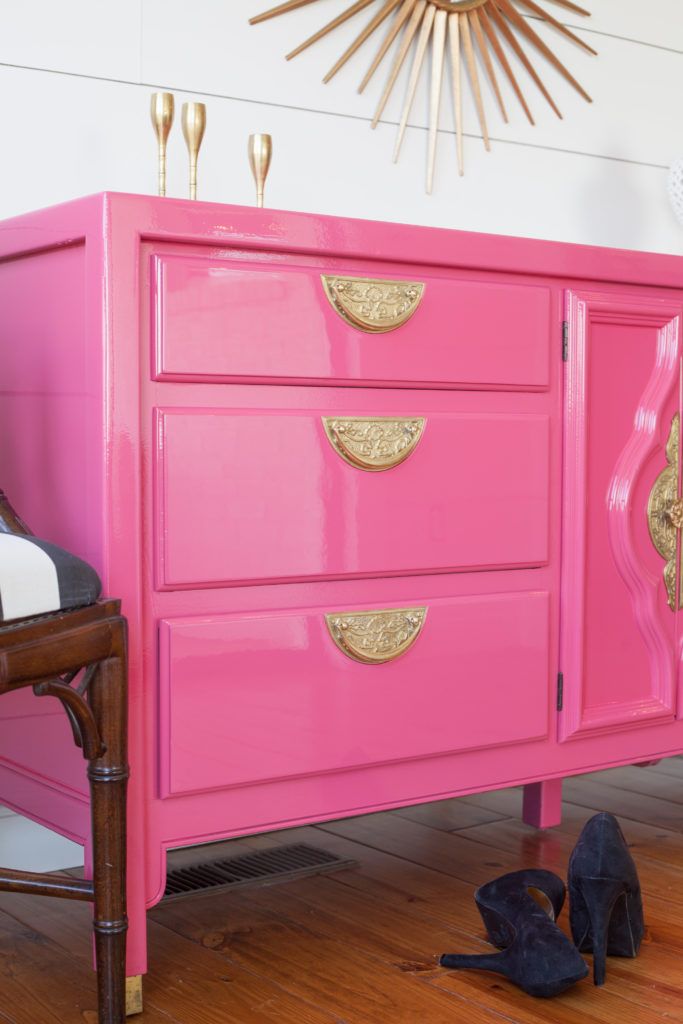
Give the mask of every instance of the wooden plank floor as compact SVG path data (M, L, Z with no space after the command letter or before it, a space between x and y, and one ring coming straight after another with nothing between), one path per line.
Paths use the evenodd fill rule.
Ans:
M521 824L521 791L508 790L219 844L223 855L303 840L356 860L359 866L331 874L262 888L200 895L158 906L150 915L151 970L145 982L145 1011L138 1024L419 1024L561 1024L683 1022L683 759L673 758L649 768L617 769L566 781L563 824L544 833ZM474 887L499 874L522 867L543 866L565 875L568 857L582 824L597 809L618 814L640 871L648 932L637 960L609 959L606 987L595 990L590 977L553 1001L532 999L496 975L441 970L436 963L440 951L489 951L472 897ZM93 974L90 968L89 907L41 898L0 894L0 1021L4 1024L96 1024ZM566 910L559 923L567 930Z

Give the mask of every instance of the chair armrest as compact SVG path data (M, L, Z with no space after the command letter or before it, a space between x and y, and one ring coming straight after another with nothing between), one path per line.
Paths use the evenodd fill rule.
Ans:
M0 488L0 533L5 533L23 535L32 535L32 532L15 511L4 493Z

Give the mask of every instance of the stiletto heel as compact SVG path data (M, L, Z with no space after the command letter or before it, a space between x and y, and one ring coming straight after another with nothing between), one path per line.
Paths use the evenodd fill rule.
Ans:
M439 961L443 967L492 971L503 975L531 995L545 997L557 995L588 974L588 968L576 949L554 922L563 907L566 892L564 884L558 876L549 871L532 869L509 873L479 888L475 893L475 899L491 942L504 950L500 953L479 955L444 954ZM548 909L543 908L533 896L533 891L543 898Z
M644 931L641 891L637 871L616 818L607 812L602 812L589 820L584 827L570 858L568 874L570 901L570 923L575 944L580 951L594 953L594 984L600 986L605 983L607 955L636 957Z
M606 959L608 943L608 935L612 913L619 898L626 896L626 888L622 880L607 878L581 878L578 883L586 908L592 942L594 973L594 983L599 986L604 984L606 971Z
M478 955L474 954L443 954L440 959L440 966L455 969L474 969L495 972L508 977L508 952L504 951L499 953Z

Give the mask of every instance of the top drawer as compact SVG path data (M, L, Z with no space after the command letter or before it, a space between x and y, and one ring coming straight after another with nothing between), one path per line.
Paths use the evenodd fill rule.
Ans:
M466 280L417 272L411 276L381 277L370 263L366 273L296 263L169 254L152 256L154 375L160 380L234 380L366 384L544 388L549 384L549 355L550 289L542 285Z

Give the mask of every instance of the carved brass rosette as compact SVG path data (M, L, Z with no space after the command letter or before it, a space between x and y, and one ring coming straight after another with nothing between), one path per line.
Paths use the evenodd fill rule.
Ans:
M350 325L367 333L383 333L391 331L406 323L418 308L424 291L424 284L413 282L344 277L321 275L326 296L337 313Z
M354 467L367 471L382 471L395 467L407 459L419 442L426 422L425 418L374 418L352 417L341 418L323 417L322 420L326 434L332 446L344 460Z
M673 418L666 448L667 465L658 476L652 488L648 501L647 514L650 537L657 551L666 562L663 574L668 597L668 603L673 611L676 607L676 585L677 581L676 562L678 533L683 525L683 501L679 496L679 478L678 473L680 424L678 412Z
M427 615L427 607L417 607L404 609L326 614L326 621L329 632L339 649L351 659L369 665L386 663L396 659L410 648L421 632Z

